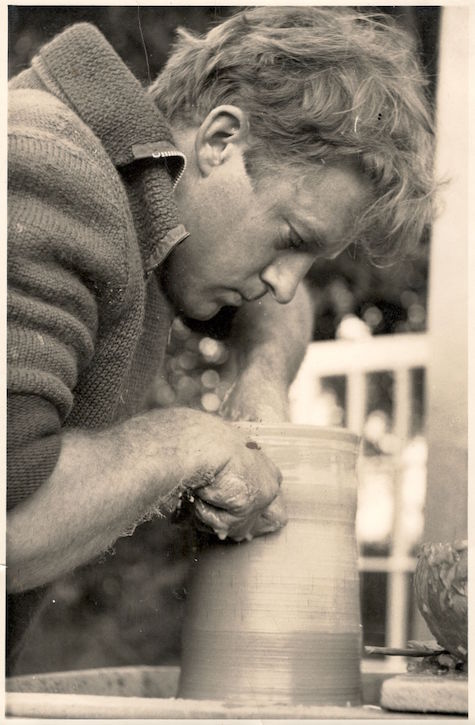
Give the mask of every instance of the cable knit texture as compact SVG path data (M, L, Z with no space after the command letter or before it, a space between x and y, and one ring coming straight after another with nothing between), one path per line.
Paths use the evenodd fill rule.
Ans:
M173 147L170 130L153 102L101 34L92 25L80 24L67 29L42 49L28 68L10 82L9 115L8 246L8 507L14 506L35 490L51 474L61 450L61 431L68 428L98 429L130 416L142 409L145 392L163 358L172 314L154 270L187 232L180 223L173 199L173 187L183 168L184 156Z

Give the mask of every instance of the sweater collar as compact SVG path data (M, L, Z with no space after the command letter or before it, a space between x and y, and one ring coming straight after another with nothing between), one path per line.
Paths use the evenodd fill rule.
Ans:
M175 148L169 126L153 101L101 33L92 24L80 23L65 30L43 47L32 63L47 87L76 112L99 139L122 177L126 186L146 273L160 264L173 247L189 235L178 219L178 213L173 197L173 189L183 173L186 162L185 156Z

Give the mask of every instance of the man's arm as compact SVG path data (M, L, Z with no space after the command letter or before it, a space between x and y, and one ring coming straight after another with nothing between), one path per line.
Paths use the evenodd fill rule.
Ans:
M238 540L277 529L286 521L277 499L281 475L275 465L254 447L248 447L242 434L217 417L189 409L152 410L106 431L94 432L72 431L63 435L60 457L52 475L30 496L10 511L7 518L7 585L10 592L24 591L47 583L104 552L121 536L152 515L165 515L174 509L182 492L191 491L197 518L222 538L228 535Z
M312 336L313 312L311 297L304 284L300 284L293 300L285 305L277 303L270 295L240 308L234 320L230 342L236 374L235 380L222 406L221 413L231 420L253 420L265 422L280 422L288 420L288 389L296 374Z

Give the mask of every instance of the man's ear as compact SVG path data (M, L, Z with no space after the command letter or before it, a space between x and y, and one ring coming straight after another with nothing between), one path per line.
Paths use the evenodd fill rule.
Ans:
M248 146L249 126L246 113L238 107L231 105L221 105L212 110L201 123L195 138L195 150L198 167L202 176L208 176L213 169L230 159L233 153L242 151Z

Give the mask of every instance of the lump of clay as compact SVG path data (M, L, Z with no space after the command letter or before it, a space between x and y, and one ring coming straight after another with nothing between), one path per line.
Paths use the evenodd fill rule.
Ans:
M468 655L468 633L467 616L468 606L467 583L467 541L452 543L427 543L421 546L414 581L417 605L431 632L439 644L457 658L466 662Z

